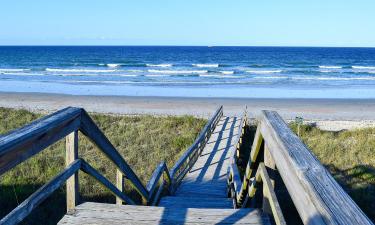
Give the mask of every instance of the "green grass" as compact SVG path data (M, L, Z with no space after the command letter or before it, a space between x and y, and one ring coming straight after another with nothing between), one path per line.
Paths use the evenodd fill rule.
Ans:
M166 161L169 168L171 168L180 155L190 146L207 121L203 119L198 119L191 116L183 116L179 117L173 116L162 117L148 116L120 116L95 114L91 115L96 123L117 149L145 185L155 168L162 160ZM0 219L8 213L37 189L48 181L64 168L65 156L65 140L61 140L47 149L6 173L0 177ZM55 224L65 213L65 187L61 187L26 219L25 224ZM79 155L113 182L115 182L115 167L96 147L80 134L79 139ZM34 120L43 116L23 110L0 108L0 135L22 126ZM83 200L89 200L105 202L115 202L114 196L94 179L80 172L79 176L80 186L80 193ZM127 185L126 193L137 199L136 193Z
M340 184L366 214L375 222L375 134L375 128L368 128L355 130L335 132L327 131L323 131L315 127L304 125L300 127L300 136L305 144L306 144ZM291 127L295 132L297 129L297 125L292 122Z

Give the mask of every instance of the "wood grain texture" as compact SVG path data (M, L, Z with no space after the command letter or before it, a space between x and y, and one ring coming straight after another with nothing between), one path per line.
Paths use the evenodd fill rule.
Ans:
M85 135L105 154L117 167L126 177L137 191L141 195L145 202L147 202L148 196L148 191L130 167L125 161L124 159L107 138L92 120L87 113L83 110L81 117L81 124L80 131Z
M116 186L119 191L124 192L125 188L124 183L125 185L125 180L123 179L125 179L123 174L120 170L116 169ZM121 205L123 204L123 200L119 197L116 196L116 204Z
M278 200L274 191L274 187L266 169L265 165L262 163L258 166L257 176L261 176L261 178L263 185L263 204L262 209L263 207L263 212L268 214L268 215L272 216L275 221L276 225L286 225L286 221L285 220L280 206Z
M67 180L66 185L66 194L67 212L74 209L77 204L78 204L79 198L79 189L78 172L76 172ZM66 137L66 167L69 167L71 163L78 159L78 131L74 131Z
M294 133L290 130L288 126L276 112L270 111L263 111L260 125L260 129L268 149L275 160L276 166L283 180L303 222L310 225L317 224L340 224L344 225L351 224L373 224L362 211L322 165L319 161Z
M194 164L198 157L191 157L198 154L199 154L204 147L212 132L215 128L219 120L223 114L223 106L220 106L216 111L212 117L205 126L200 133L188 150L184 152L182 156L180 157L172 168L170 173L173 180L173 190L176 189L179 184L184 177Z
M82 109L69 107L35 121L19 129L17 129L5 135L0 137L0 175L36 154L50 145L74 131L78 129L80 125L80 116Z
M250 209L217 209L177 208L134 206L96 203L85 203L76 207L76 212L72 215L67 215L57 224L75 224L79 225L90 224L101 224L105 225L112 224L194 224L269 224L268 218L262 214L260 210Z
M43 201L62 185L64 184L66 180L79 170L81 166L81 160L79 159L71 163L65 170L60 173L49 182L41 187L13 210L10 213L0 220L0 224L9 225L17 224L21 221L27 216Z
M90 175L111 191L116 197L121 198L121 200L127 204L135 205L135 202L132 200L126 195L123 192L116 188L116 186L114 185L106 178L93 168L93 167L83 160L81 162L81 170L86 173Z

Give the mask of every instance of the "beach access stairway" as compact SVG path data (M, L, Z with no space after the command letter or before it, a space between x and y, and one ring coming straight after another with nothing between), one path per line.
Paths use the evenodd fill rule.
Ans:
M252 143L249 148L244 143L250 132L250 124L246 111L239 117L228 117L223 115L223 107L219 108L208 122L189 149L188 148L170 170L163 161L157 166L148 183L144 185L115 148L83 109L70 107L49 115L26 126L0 137L0 175L26 160L62 138L66 136L66 168L49 182L40 188L6 216L0 220L0 224L16 224L24 219L36 207L62 185L66 182L67 213L58 224L279 224L287 224L284 215L283 201L279 203L280 193L288 194L296 210L296 214L288 217L296 217L304 224L373 224L292 131L276 112L264 111L259 119ZM78 131L90 139L116 166L116 183L113 184L88 163L79 157L78 146ZM78 193L79 188L78 171L82 171L91 176L111 191L116 197L116 204L85 202L81 202ZM125 193L125 181L131 185L142 199L137 201ZM283 193L278 188L280 183L285 189Z

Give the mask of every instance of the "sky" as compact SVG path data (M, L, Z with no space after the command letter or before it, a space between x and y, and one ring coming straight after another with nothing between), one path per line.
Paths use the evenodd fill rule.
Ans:
M292 46L375 47L375 0L257 0L116 0L0 0L0 45L190 45L217 46L221 45L238 46Z

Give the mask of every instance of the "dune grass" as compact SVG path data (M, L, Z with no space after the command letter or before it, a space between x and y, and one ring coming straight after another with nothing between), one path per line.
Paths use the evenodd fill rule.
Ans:
M171 116L164 117L146 116L123 116L92 114L93 119L117 149L145 185L157 165L164 159L170 169L180 155L190 146L207 121L203 119L198 119L191 116L183 116L179 117ZM8 213L37 189L48 181L64 168L65 156L65 140L61 140L40 153L0 177L0 219ZM24 224L55 224L65 213L65 187L61 187L26 219ZM79 140L79 155L113 182L115 182L115 166L91 143L80 133ZM29 112L25 110L17 110L0 108L0 135L4 134L43 116L44 115ZM81 200L88 200L104 202L115 202L114 196L94 179L81 172L79 174ZM136 193L127 185L127 193L131 196L137 198Z
M312 151L322 163L331 173L334 177L359 206L367 215L371 220L375 221L375 128L367 128L347 131L347 130L337 132L327 131L323 131L315 127L308 125L302 125L300 128L300 136L303 141ZM291 127L296 133L298 124L292 123Z

